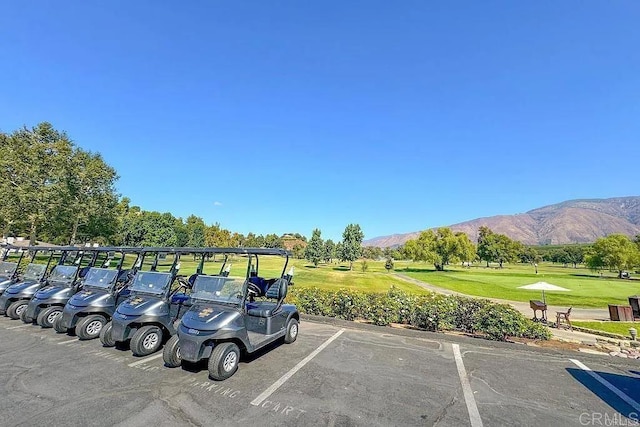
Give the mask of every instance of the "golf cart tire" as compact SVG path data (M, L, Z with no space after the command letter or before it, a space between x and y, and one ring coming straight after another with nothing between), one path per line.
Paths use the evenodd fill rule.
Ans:
M215 346L209 359L208 364L208 369L210 377L215 380L221 381L230 378L237 370L240 357L240 351L237 345L232 342L224 342ZM230 363L229 362L234 361L225 370L225 362ZM230 355L235 352L235 357Z
M14 320L16 320L20 319L21 313L27 309L28 301L24 300L19 300L14 302L10 305L9 306L6 311L7 316ZM22 310L18 308L22 306L24 306Z
M99 338L100 337L101 344L105 347L113 347L116 345L116 341L112 338L111 329L112 331L112 322L110 321L105 324L100 332Z
M33 323L33 319L28 317L27 318L26 312L27 314L27 310L23 310L20 315L20 321L21 319L24 323L29 324Z
M286 344L290 344L294 342L297 338L299 330L299 324L298 320L292 317L288 322L287 324L285 338L284 336L284 341Z
M163 359L166 367L175 368L181 366L181 360L179 343L179 339L178 335L173 335L168 341L165 346L163 350Z
M152 325L148 325L142 327L135 333L131 339L130 347L134 356L146 356L159 350L162 345L163 333L162 329L157 326ZM152 335L157 334L157 339L153 340Z
M89 340L97 338L100 336L100 333L105 326L107 322L106 318L101 315L90 315L81 319L77 324L75 328L75 332L77 336L80 340ZM101 325L96 332L95 330L97 327L97 323L98 321Z
M59 333L66 333L68 332L67 328L63 327L62 324L62 316L59 316L54 323L53 327L56 332Z
M49 328L53 327L53 323L62 315L63 308L58 306L52 306L41 310L37 317L36 323L43 328ZM60 313L53 320L53 322L50 319L51 315L56 312Z

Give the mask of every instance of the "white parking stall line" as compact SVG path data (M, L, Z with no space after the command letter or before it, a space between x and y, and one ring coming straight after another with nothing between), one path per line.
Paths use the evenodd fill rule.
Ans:
M79 339L75 338L70 340L59 342L56 344L61 345L68 344L74 342L78 342L78 340Z
M161 353L151 356L147 357L132 363L128 364L128 367L134 367L138 365L143 364L149 361L157 359L163 357L162 351Z
M640 404L631 398L619 389L605 379L601 376L594 372L589 368L581 362L575 359L568 359L599 382L615 394L626 403L633 407L636 411L640 412Z
M5 328L9 330L10 330L22 328L33 326L30 324L24 324L22 325L16 326Z
M465 401L469 415L470 421L472 427L482 427L483 425L476 403L474 395L469 382L460 351L460 348L458 344L452 344L456 365L463 391Z
M264 391L250 403L251 405L258 406L281 386L299 370L303 367L323 350L343 333L345 332L345 329L341 329L300 362Z

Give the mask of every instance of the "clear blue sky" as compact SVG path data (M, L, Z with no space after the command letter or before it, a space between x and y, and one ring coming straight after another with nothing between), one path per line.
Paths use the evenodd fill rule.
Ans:
M569 199L639 195L638 162L640 158L640 4L636 1L401 1L198 1L176 2L148 1L31 1L4 3L0 20L0 130L7 132L47 120L87 150L98 151L119 172L118 191L146 210L169 211L182 218L192 213L233 231L265 233L299 232L310 236L313 228L321 228L324 238L339 239L347 223L360 223L366 238L451 224L482 216L517 213Z

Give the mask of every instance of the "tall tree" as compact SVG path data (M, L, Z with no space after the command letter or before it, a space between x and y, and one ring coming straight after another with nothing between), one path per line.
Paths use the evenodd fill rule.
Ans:
M202 218L198 217L194 215L190 215L186 221L186 228L188 236L188 241L187 246L192 247L204 247L205 243L205 232L207 227Z
M79 236L84 240L102 236L105 241L115 234L117 225L117 209L118 197L115 190L115 183L117 176L115 169L106 164L100 155L89 152L76 148L70 158L66 176L67 204L65 209L71 222L71 235L69 241L72 245L76 243Z
M324 244L324 250L323 252L324 256L324 261L330 263L336 255L335 252L336 246L334 242L330 239L327 239Z
M73 151L73 145L65 133L56 131L49 123L41 123L32 129L22 128L3 139L3 152L0 161L0 185L0 204L4 207L1 215L7 224L11 224L18 218L23 218L27 221L29 238L35 243L40 228L54 212L58 212L64 207L66 188L66 166Z
M613 234L606 237L600 238L594 243L585 257L585 263L591 270L598 270L605 267L617 272L620 279L624 270L628 269L632 269L636 266L640 265L640 252L637 247L627 236L620 234Z
M314 229L312 233L312 237L309 242L305 250L305 258L316 266L323 260L324 256L324 243L321 237L321 231L318 229Z
M491 237L494 233L489 227L485 226L481 226L478 231L478 237L477 250L478 258L482 261L486 262L486 266L489 267L489 262L493 261L493 254L490 246L491 244Z
M352 270L353 262L360 256L362 248L361 247L364 236L364 234L358 224L349 224L345 229L343 233L342 250L342 261L349 261L350 265L350 270Z

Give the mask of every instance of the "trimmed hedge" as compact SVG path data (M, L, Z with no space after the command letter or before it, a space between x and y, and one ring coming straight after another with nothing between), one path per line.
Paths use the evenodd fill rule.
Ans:
M437 294L417 295L409 294L392 286L388 293L369 293L346 289L335 291L322 290L317 288L292 288L287 297L287 302L295 304L302 313L338 318L352 321L358 319L369 321L377 325L385 326L394 323L406 324L430 331L443 331L454 330L472 333L481 333L490 339L503 341L510 337L519 337L548 340L551 335L547 328L528 319L509 305L494 303L488 300Z

